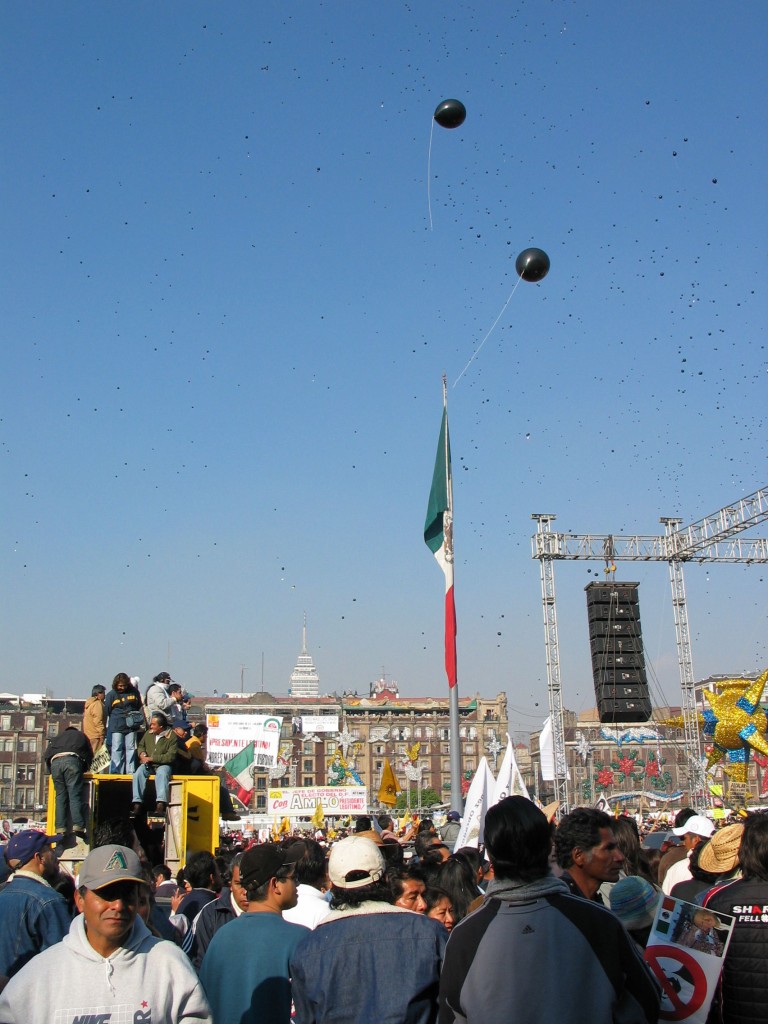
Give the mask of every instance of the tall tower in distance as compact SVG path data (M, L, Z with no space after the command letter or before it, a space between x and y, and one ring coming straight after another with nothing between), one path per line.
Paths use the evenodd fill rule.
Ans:
M308 653L306 640L307 628L305 611L304 616L302 635L302 649L294 669L290 676L289 685L289 695L295 697L319 697L319 677L312 658Z

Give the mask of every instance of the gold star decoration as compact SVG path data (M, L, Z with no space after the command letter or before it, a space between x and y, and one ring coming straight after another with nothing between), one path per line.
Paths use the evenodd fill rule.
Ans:
M768 677L768 669L755 680L731 679L717 682L720 693L705 692L704 696L711 707L703 712L702 734L712 742L712 749L708 756L707 769L722 760L724 770L734 782L746 783L750 751L754 750L768 755L768 740L766 736L768 721L760 703Z

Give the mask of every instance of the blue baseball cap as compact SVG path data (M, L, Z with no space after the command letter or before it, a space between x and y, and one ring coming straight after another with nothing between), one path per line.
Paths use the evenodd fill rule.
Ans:
M5 849L5 857L8 864L13 867L22 866L32 860L36 854L41 852L46 848L60 843L65 839L63 835L48 836L42 831L28 829L17 832L9 839Z

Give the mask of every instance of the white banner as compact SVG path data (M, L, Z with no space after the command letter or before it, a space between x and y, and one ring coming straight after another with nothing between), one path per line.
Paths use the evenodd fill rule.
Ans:
M461 828L454 845L454 850L458 850L465 846L478 847L483 842L484 820L495 785L495 782L485 757L482 757L471 783L466 800L461 824Z
M554 781L555 777L555 767L554 746L551 717L547 717L539 737L540 767L542 780L547 781Z
M493 806L509 796L518 795L530 800L530 796L523 780L516 761L512 741L508 734L508 743L496 782L492 800L489 806Z
M329 786L327 787L277 788L268 790L267 803L267 813L274 816L312 816L319 801L325 815L367 814L367 792L365 787L351 786Z
M208 714L207 761L213 766L221 766L250 743L254 742L254 765L258 768L269 767L275 764L278 755L282 721L279 717L258 715L238 714Z
M309 735L315 733L337 733L339 730L339 720L338 716L326 715L328 716L312 716L306 715L301 717L301 730L304 735Z

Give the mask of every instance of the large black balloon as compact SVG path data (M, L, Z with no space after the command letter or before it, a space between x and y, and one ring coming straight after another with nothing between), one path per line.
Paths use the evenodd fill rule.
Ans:
M515 270L523 280L530 282L538 282L546 276L550 268L550 259L544 251L538 248L532 247L521 252L516 259Z
M459 127L464 121L466 117L466 109L463 103L456 99L446 99L437 106L433 116L435 121L441 126L445 128L452 129Z

